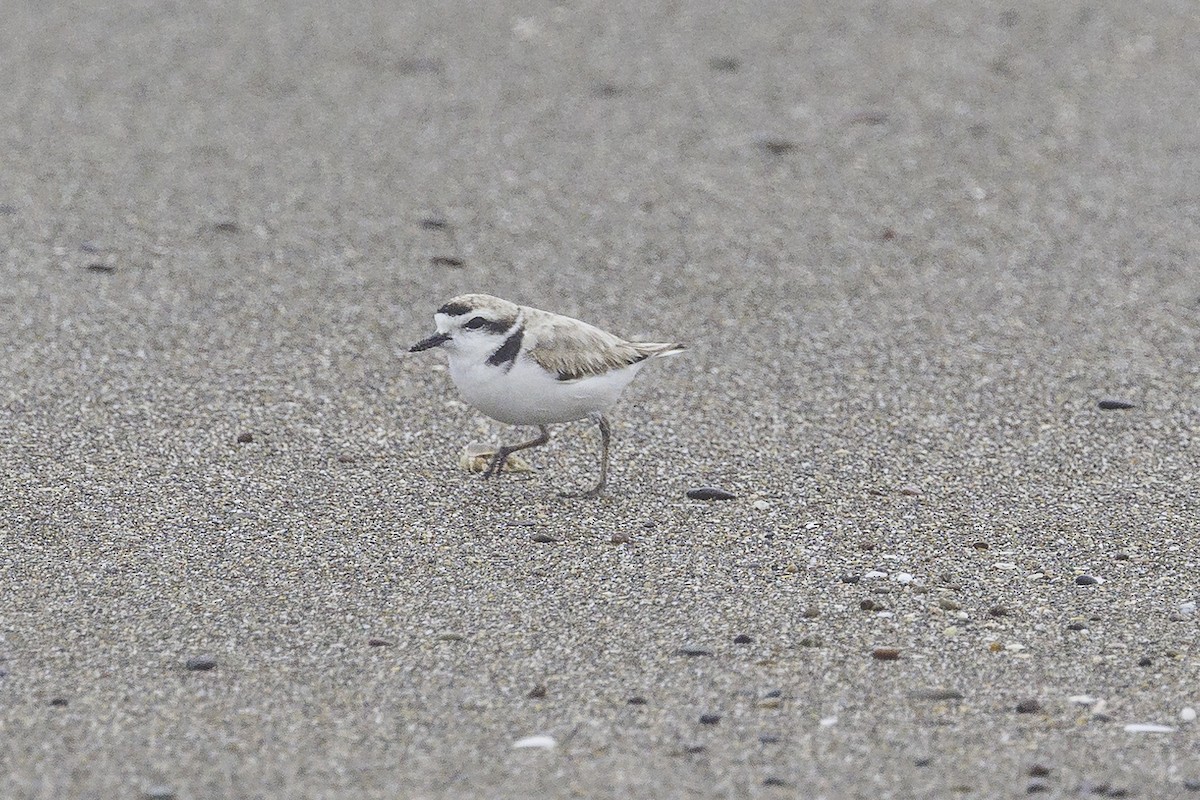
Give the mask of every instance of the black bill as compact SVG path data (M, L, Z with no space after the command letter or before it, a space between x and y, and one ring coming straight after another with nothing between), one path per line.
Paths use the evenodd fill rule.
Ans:
M410 347L409 352L418 352L437 347L443 344L451 338L449 334L443 333L439 333L422 340Z

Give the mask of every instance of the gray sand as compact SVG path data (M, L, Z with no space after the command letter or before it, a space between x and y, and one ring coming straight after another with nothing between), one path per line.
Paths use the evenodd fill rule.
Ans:
M1200 703L1198 568L1200 369L1200 19L1192 2L893 3L599 4L456 4L188 2L7 3L0 32L0 344L0 492L0 795L7 798L834 797L1200 796L1200 726L1179 716ZM448 296L478 290L581 317L627 336L687 340L690 353L646 369L616 410L612 492L597 502L557 497L594 481L598 438L586 423L558 427L552 445L529 454L539 472L486 483L456 467L464 443L520 437L460 404L438 354L404 355ZM685 490L709 484L738 493L733 502L688 501ZM513 741L541 733L555 749L513 749ZM1126 732L1127 723L1165 723L1173 733ZM1131 410L1100 410L1104 398L1132 401Z

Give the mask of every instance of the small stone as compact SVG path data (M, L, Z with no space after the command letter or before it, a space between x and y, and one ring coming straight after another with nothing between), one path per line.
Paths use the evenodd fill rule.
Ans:
M1019 701L1015 708L1016 712L1020 714L1027 714L1036 713L1042 710L1042 705L1038 700L1030 698Z
M1117 399L1104 399L1099 401L1098 405L1101 410L1122 410L1134 408L1136 404L1128 401Z
M763 778L762 785L768 787L787 787L789 784L782 778L772 776Z
M544 735L537 735L523 738L514 742L512 746L515 749L553 749L557 744L556 740L552 737Z
M917 487L913 485L906 485L899 488L899 493L906 496L918 496L921 494L921 490Z
M456 642L463 641L467 638L465 635L459 632L451 631L447 631L437 634L436 638L438 641L449 642Z
M927 767L933 764L933 759L930 757L918 757L913 760L914 766L919 767Z
M1026 791L1027 794L1034 794L1047 792L1050 790L1048 785L1046 783L1039 781L1031 781L1028 785Z
M846 574L841 576L840 581L843 583L851 584L855 584L859 583L861 579L860 575Z
M755 501L752 505L756 510L763 511L767 510L771 507L769 502L760 499Z
M176 792L168 786L155 786L150 788L145 792L144 796L146 800L175 800L176 796Z
M1093 576L1084 574L1076 577L1074 582L1078 585L1095 585L1100 583L1101 579Z
M543 684L539 684L532 687L527 696L531 699L542 699L546 697L547 693L547 687Z
M678 654L691 657L712 656L714 651L697 645L685 645L677 651Z
M703 745L690 745L684 748L684 753L691 755L699 754L705 752L707 746Z
M439 255L432 257L431 262L433 266L458 269L456 268L461 268L465 265L465 261L459 257Z
M957 611L961 609L961 605L953 600L944 598L938 600L938 605L942 610L951 611Z
M1124 731L1132 733L1171 733L1177 730L1173 727L1161 724L1149 723L1131 723L1124 726Z
M1183 785L1185 789L1190 792L1200 792L1200 779L1187 779L1189 780L1184 780Z
M631 539L631 535L627 532L617 532L612 535L610 539L610 544L616 545L620 545L629 543Z
M56 697L49 700L49 705L53 707L64 707L68 705L68 699L61 697Z
M765 709L775 709L781 707L783 703L782 697L777 696L766 696L755 702L757 707Z
M803 637L799 640L798 644L803 647L809 647L813 648L822 647L824 644L823 638L815 635L810 635Z
M1076 631L1081 631L1088 630L1087 625L1081 622L1072 622L1074 623L1069 623L1066 627L1067 630Z
M561 541L560 539L550 534L540 532L532 535L531 540L536 543L557 543Z
M200 656L187 659L185 663L185 669L192 671L211 671L217 667L217 660L210 656Z
M810 619L816 618L820 616L820 612L818 608L810 606L805 608L802 612L802 617Z
M894 661L900 658L901 652L899 648L887 647L879 647L872 650L871 654L874 659L884 661Z
M103 262L90 262L85 267L86 271L105 273L113 273L116 269L115 265L114 265Z
M241 232L241 227L236 221L223 221L215 223L212 227L215 231L228 234L235 234Z
M714 713L707 713L701 715L699 719L700 724L707 725L715 725L719 723L722 715Z
M866 599L860 602L860 609L866 611L872 611L870 612L886 610L887 607L871 599Z
M392 646L394 642L382 638L372 637L367 640L368 647L377 647Z
M708 67L714 71L723 72L734 72L738 70L741 62L737 58L731 57L716 57L708 59Z
M1197 720L1198 713L1196 709L1192 707L1184 707L1179 714L1180 719L1184 722L1189 723L1193 722Z
M429 230L441 230L447 228L449 224L445 217L431 215L420 220L420 227Z
M646 697L640 696L635 696L628 698L627 703L629 705L640 706L647 705L648 701Z
M994 606L988 610L989 616L998 617L1010 615L1010 610L1003 606Z
M1120 561L1127 561L1131 559L1131 556L1127 553L1123 552L1119 552L1114 555L1114 559Z
M781 742L781 737L775 734L762 734L758 737L761 744L775 744Z
M337 459L338 463L342 463L345 464L350 463L354 463L356 459L352 454L338 454Z
M248 432L239 433L236 439L237 443L242 444L251 443L254 441L254 437L252 433Z
M1045 777L1051 774L1051 768L1036 762L1028 768L1028 775L1032 777Z
M735 636L733 640L733 644L749 644L753 642L753 638L747 634L740 634Z
M972 547L977 550L988 550L990 546L987 542L982 541L978 541L973 543Z
M936 688L932 689L912 691L909 696L914 700L931 701L956 701L961 700L965 697L961 692L955 689L947 688Z
M700 487L687 490L686 495L689 499L704 500L731 500L736 498L736 495L718 487Z
M1144 656L1139 659L1138 664L1139 667L1149 667L1153 665L1153 659L1147 656Z
M771 155L780 156L791 152L796 149L797 145L791 141L778 138L764 138L759 141L759 146Z

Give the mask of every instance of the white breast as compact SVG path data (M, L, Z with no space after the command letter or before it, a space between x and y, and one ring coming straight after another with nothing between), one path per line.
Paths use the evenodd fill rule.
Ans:
M584 418L612 406L643 365L641 362L597 376L588 377L572 381L559 381L529 358L518 358L508 371L473 358L457 358L452 354L449 361L450 374L465 401L488 416L505 423L520 425L539 425L565 422Z

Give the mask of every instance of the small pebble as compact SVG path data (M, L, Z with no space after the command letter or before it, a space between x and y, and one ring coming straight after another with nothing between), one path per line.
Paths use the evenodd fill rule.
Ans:
M1093 576L1084 574L1076 577L1074 582L1078 585L1095 585L1100 583L1101 579Z
M721 719L721 714L707 713L700 716L699 720L700 724L707 725L715 725L719 723Z
M560 539L552 535L545 533L536 533L531 536L531 540L536 543L556 543L560 542Z
M93 262L86 265L85 269L92 272L110 273L114 272L116 268L114 265L101 262Z
M1028 775L1032 777L1044 777L1049 776L1052 770L1048 767L1039 763L1032 764L1028 771Z
M764 511L769 509L771 507L769 502L760 499L755 501L752 505L756 510Z
M775 138L767 138L759 140L759 146L772 155L778 156L786 154L796 149L797 145L793 142L787 140Z
M630 534L627 532L617 532L612 535L610 539L610 544L617 545L625 544L630 542L631 538Z
M147 790L143 796L148 800L174 800L177 796L174 790L166 786L154 786Z
M753 642L753 638L747 634L740 634L735 636L733 640L733 644L749 644Z
M995 606L990 608L988 612L990 616L996 617L1007 616L1010 612L1005 606Z
M936 689L919 690L911 692L909 696L915 700L934 701L962 700L965 696L959 691L954 689L944 688L934 688Z
M1050 790L1048 785L1046 783L1039 781L1033 781L1028 784L1026 791L1027 794L1034 794L1047 792Z
M973 543L972 547L977 550L989 550L989 545L987 542L979 541L974 543Z
M781 742L781 737L775 734L762 734L758 737L761 744L775 744Z
M55 697L49 701L49 705L53 707L64 707L68 705L68 699L61 697Z
M919 767L926 767L932 765L933 761L932 757L919 757L913 760L914 766Z
M942 610L951 611L957 611L961 609L961 605L953 600L943 598L938 600L938 605Z
M1088 630L1087 625L1081 622L1075 622L1073 623L1069 623L1066 627L1067 630L1075 631L1079 631Z
M232 234L241 232L241 227L237 222L231 221L221 221L212 226L214 230L218 232Z
M1147 723L1131 723L1124 726L1124 731L1132 733L1171 733L1177 730L1173 727L1161 724Z
M866 611L879 611L886 610L886 606L882 605L871 599L867 599L860 602L860 609Z
M704 500L731 500L736 498L736 495L718 487L700 487L687 490L686 495L689 499Z
M538 684L531 689L527 695L529 699L541 699L546 697L547 693L547 687L543 684Z
M774 787L787 787L789 784L784 779L772 776L763 779L762 784L763 786Z
M628 705L640 706L648 704L648 699L642 696L632 696L626 701Z
M1129 554L1124 552L1119 552L1114 555L1114 559L1120 561L1127 561L1131 558Z
M862 576L850 574L846 574L840 577L841 582L849 584L856 584L860 582Z
M367 642L368 646L373 647L379 647L390 646L394 644L392 641L382 638L370 637Z
M1015 708L1016 712L1020 714L1027 714L1036 713L1042 710L1042 705L1037 699L1025 699L1018 702Z
M697 645L686 645L678 649L678 654L691 657L708 656L712 656L714 651Z
M445 218L438 216L429 216L420 220L420 226L425 229L432 230L440 230L448 227L448 223Z
M1153 659L1147 656L1139 658L1138 665L1140 667L1149 667L1153 665Z
M913 485L905 485L899 489L900 494L907 496L917 496L921 494L920 489Z
M809 619L816 618L820 616L820 612L818 608L810 606L805 608L802 612L802 616Z
M1200 792L1200 779L1191 779L1183 781L1184 789L1191 792Z
M457 642L465 640L466 636L462 633L451 631L447 631L437 634L436 638L438 641L451 642Z
M708 60L708 67L714 71L725 72L736 72L740 66L740 62L737 58L731 57L714 57Z
M435 267L460 268L464 266L466 262L462 259L454 256L445 256L440 255L432 257L431 262Z
M1117 399L1104 399L1099 401L1098 405L1101 410L1121 410L1134 408L1135 404L1131 402Z
M800 646L807 647L822 647L824 644L823 638L815 635L809 635L801 638L798 643Z
M217 660L209 656L201 656L187 659L185 663L185 669L192 671L209 671L217 668Z
M252 443L254 440L253 434L249 432L245 432L238 434L236 440L238 444Z
M899 648L887 647L880 647L872 650L871 654L874 659L884 661L894 661L900 658L901 652Z
M537 735L520 739L514 742L512 746L515 749L552 749L557 745L556 740L552 737L544 735Z
M1192 707L1184 707L1180 712L1179 717L1184 722L1190 723L1196 721L1198 714L1196 709Z

